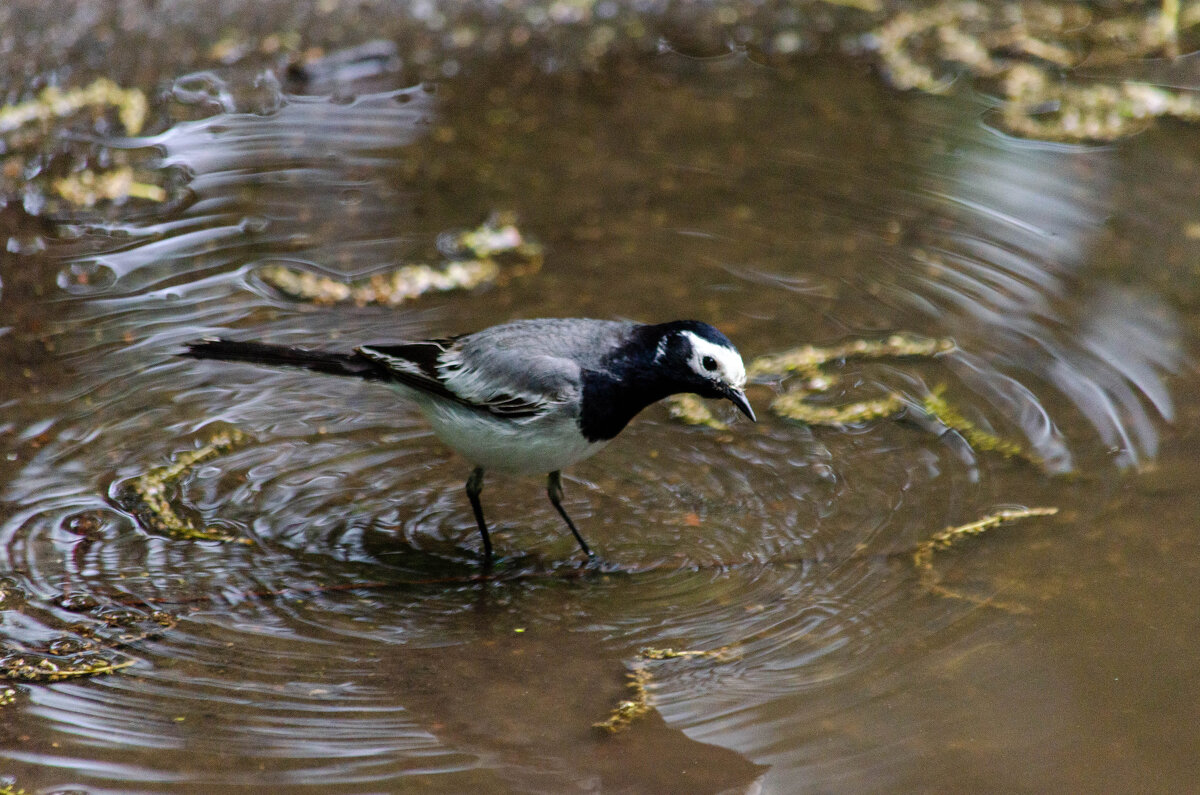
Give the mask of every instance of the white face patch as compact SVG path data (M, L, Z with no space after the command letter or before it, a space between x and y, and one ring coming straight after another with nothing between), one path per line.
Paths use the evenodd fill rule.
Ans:
M695 372L706 378L740 389L744 387L746 379L745 367L738 353L728 348L711 342L689 331L681 332L689 341L693 353L688 363ZM715 364L715 369L705 366Z

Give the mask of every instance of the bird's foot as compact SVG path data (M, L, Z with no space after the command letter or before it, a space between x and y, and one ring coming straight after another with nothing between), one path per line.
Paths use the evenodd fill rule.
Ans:
M580 574L587 576L616 574L623 573L622 567L618 564L604 559L593 553L592 553L578 561L577 570Z

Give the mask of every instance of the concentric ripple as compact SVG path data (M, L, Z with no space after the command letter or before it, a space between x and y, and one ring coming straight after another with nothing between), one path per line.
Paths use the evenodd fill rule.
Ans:
M186 75L170 92L183 120L153 137L108 143L144 158L175 190L166 207L56 220L71 229L5 277L0 342L16 364L0 421L0 589L5 652L62 658L88 650L127 666L108 676L21 686L12 732L0 728L0 757L31 788L71 785L124 791L403 790L413 776L436 791L617 789L719 791L751 785L766 760L785 776L811 774L814 789L835 789L845 771L886 770L897 749L882 743L825 759L816 750L822 724L854 733L847 716L904 687L903 670L949 636L999 644L1033 575L1002 552L938 559L943 595L932 593L911 560L914 547L937 531L1009 505L1054 505L1087 518L1103 508L1123 468L1148 463L1177 404L1168 379L1185 364L1182 324L1160 295L1100 268L1115 193L1106 152L1017 146L984 130L971 98L947 99L929 119L841 74L865 105L859 122L880 140L848 151L842 109L828 106L829 75L801 88L735 55L708 64L665 57L601 96L537 82L518 103L500 75L476 76L438 94L418 87L295 97L264 76ZM825 405L899 392L907 408L899 417L836 428L803 427L768 413L776 385L751 385L760 423L734 422L727 432L678 425L654 406L602 453L567 473L565 505L602 560L587 570L540 483L487 476L483 498L501 560L490 577L479 563L480 539L462 488L469 468L440 445L416 412L383 386L177 357L182 343L210 334L334 345L465 331L514 316L706 317L727 330L748 357L834 339L903 330L955 338L957 350L932 360L831 363ZM253 276L268 261L353 277L435 252L438 233L480 222L480 209L516 208L547 245L546 270L522 284L426 299L409 307L316 307L284 299ZM121 485L232 426L249 441L187 473L169 495L182 512L237 539L200 542L142 526L118 497ZM652 673L651 696L669 726L648 719L618 754L589 728L629 694L623 675L635 664ZM1033 450L1024 460L978 450L918 407L938 387L972 423ZM652 661L637 658L642 646L721 654ZM1016 590L1015 609L990 612Z

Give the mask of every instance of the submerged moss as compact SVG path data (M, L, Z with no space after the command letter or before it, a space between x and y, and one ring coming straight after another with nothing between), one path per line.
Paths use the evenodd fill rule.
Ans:
M159 610L144 611L121 605L102 604L88 593L63 594L57 604L77 612L82 604L90 604L87 614L94 623L73 622L59 627L67 634L48 642L40 649L18 649L0 642L0 680L41 683L114 673L132 666L136 661L122 653L120 649L172 629L178 622L178 617Z
M1178 0L1165 0L1158 9L1140 4L1097 5L1032 2L1016 3L951 0L925 8L901 10L886 20L873 32L884 74L895 87L944 94L954 83L958 72L993 81L1004 99L998 115L999 125L1013 134L1045 140L1107 141L1139 131L1156 117L1172 117L1192 122L1200 119L1200 104L1190 89L1148 85L1138 80L1075 78L1072 70L1085 65L1091 69L1133 63L1146 58L1178 56L1180 32L1200 23L1200 2L1181 6Z
M933 564L935 552L946 550L965 538L981 534L1006 523L1028 518L1057 515L1059 509L1053 506L1001 510L970 523L946 528L917 545L912 554L912 561L919 574L921 586L930 592L940 596L968 601L1020 612L1023 608L998 601L970 596L943 586Z
M828 364L852 359L871 360L887 358L931 358L954 350L956 344L950 339L929 338L905 333L897 333L880 340L856 339L832 346L802 346L782 353L760 356L751 361L747 369L749 377L761 380L795 378L795 385L774 398L769 407L778 416L808 425L843 427L897 416L909 405L900 393L892 392L882 397L833 406L814 404L810 400L813 396L827 392L838 383L838 377L822 369ZM1006 457L1019 457L1039 465L1042 460L1019 444L983 430L967 419L943 397L944 387L939 387L921 399L921 406L928 414L959 434L977 451L996 452ZM727 426L713 415L707 404L696 396L688 394L669 397L668 407L672 417L686 423L726 430Z
M819 375L822 367L832 362L853 359L872 359L914 357L929 358L954 350L956 344L949 338L930 338L908 333L897 333L880 340L866 339L856 339L832 346L819 346L805 345L782 353L760 356L751 361L747 369L747 378L756 379L776 378L797 374L813 376Z
M361 282L348 283L310 272L279 265L267 266L259 270L259 277L291 298L319 304L330 304L350 301L358 305L377 304L395 306L429 292L469 289L496 281L500 273L499 265L489 260L449 264L441 267L419 264L406 266L373 276Z
M896 416L905 406L902 396L897 393L891 393L880 399L855 402L838 406L817 406L806 401L813 393L803 390L793 390L776 397L771 404L771 410L785 418L811 425L834 426L847 426Z
M770 409L779 416L811 425L844 426L890 417L899 413L904 406L903 398L895 392L878 399L862 401L839 406L823 406L810 403L809 397L829 391L838 381L837 377L822 369L825 365L850 359L873 359L914 357L929 358L954 350L955 344L951 339L935 339L907 333L896 333L882 339L857 339L831 346L806 345L780 353L756 357L747 367L747 378L761 380L798 378L794 386L773 400ZM693 394L673 395L667 402L671 416L685 423L726 430L728 425L715 418L707 404Z
M542 246L522 236L510 214L496 214L480 227L460 233L448 240L458 258L439 265L409 264L353 283L282 265L271 265L259 269L258 274L267 283L294 299L320 304L352 302L358 305L377 304L396 306L427 293L474 288L482 285L503 284L512 278L533 273L540 269L543 258Z
M1059 508L1051 507L1036 507L1034 508L1008 509L995 512L975 521L962 525L949 527L935 534L919 545L913 554L914 565L923 570L931 567L934 552L948 549L958 541L967 537L981 534L1004 523L1026 518L1056 515Z
M140 133L145 122L148 106L144 91L135 88L124 89L108 78L99 78L87 86L64 91L56 86L49 86L42 90L36 98L23 102L0 107L0 134L6 133L28 124L66 118L86 108L115 107L121 123L128 134L133 135Z
M167 197L166 191L157 185L135 181L133 169L129 167L120 167L109 171L98 173L87 170L53 181L53 189L61 197L78 206L91 207L101 201L120 201L130 198L135 198L155 202L164 202Z
M922 408L942 424L960 434L972 448L979 451L996 452L1006 457L1019 457L1040 465L1042 460L1013 441L1003 439L978 427L947 402L943 396L944 388L940 386L927 394L922 402Z
M708 405L699 396L687 393L670 396L667 401L667 405L670 416L686 424L703 426L718 430L729 430L728 424L718 419L712 412Z
M246 539L239 539L223 531L200 527L192 520L182 517L171 502L179 482L198 465L225 454L247 442L251 438L240 431L233 429L216 435L205 445L197 449L178 454L171 464L153 469L124 483L119 490L119 500L126 509L135 514L144 527L150 531L195 540L239 541L246 543Z
M1003 82L1008 101L1001 111L1001 123L1012 132L1031 138L1062 141L1108 141L1137 132L1147 127L1154 118L1167 116L1186 121L1200 121L1200 98L1193 92L1129 81L1112 84L1093 82L1078 84L1058 80L1033 66L1024 64L1011 68Z
M65 657L55 657L31 653L8 654L0 660L0 678L12 681L39 682L53 682L68 679L112 673L133 665L135 661L131 659L113 660L94 653L89 653Z
M726 661L736 656L728 646L713 650L678 650L671 648L662 648L646 647L639 650L638 655L641 659L655 661L677 659L693 659L698 658L711 659L719 661Z
M627 676L627 686L632 692L632 698L620 701L606 720L593 724L593 727L611 734L625 732L633 722L647 714L652 708L649 699L647 688L652 681L652 675L646 663L650 661L659 661L702 658L723 661L731 659L735 656L728 647L712 650L679 650L671 648L657 648L647 647L639 650L637 660L632 664Z
M628 680L627 686L632 692L632 698L620 701L606 720L593 724L594 728L614 734L627 730L634 721L642 717L650 711L647 688L651 680L651 674L646 666L638 663L626 675Z

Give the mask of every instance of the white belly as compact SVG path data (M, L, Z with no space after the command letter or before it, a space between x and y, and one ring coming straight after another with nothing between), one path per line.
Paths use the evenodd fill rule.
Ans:
M606 445L608 441L588 442L580 432L575 418L565 413L554 414L532 421L512 423L500 420L483 413L452 404L420 400L419 404L438 438L472 463L485 469L522 475L548 473L565 468L596 453Z

